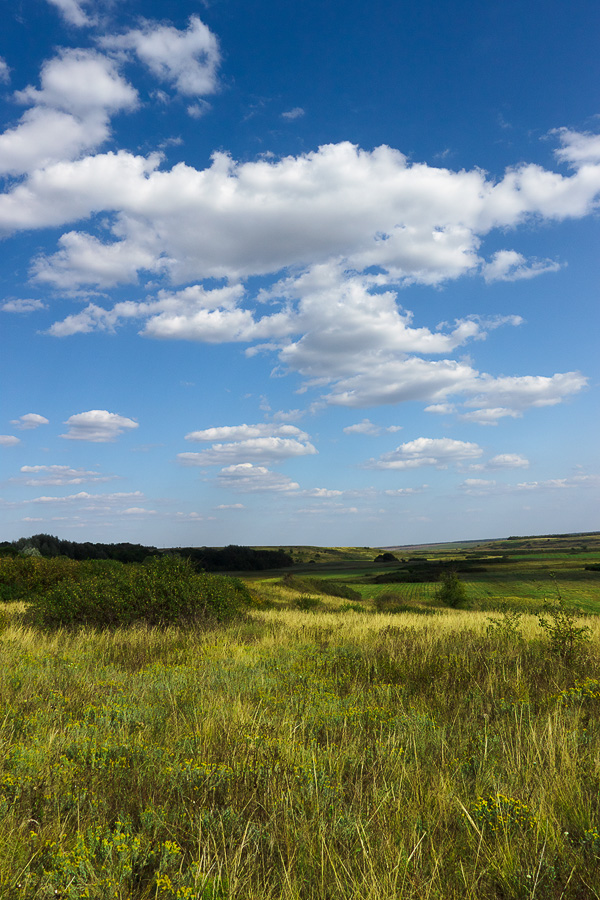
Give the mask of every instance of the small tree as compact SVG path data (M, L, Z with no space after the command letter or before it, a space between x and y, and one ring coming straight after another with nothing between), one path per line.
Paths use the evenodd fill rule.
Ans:
M467 597L465 585L459 578L455 571L448 571L442 575L441 582L441 586L435 595L437 600L447 606L456 608L466 601Z

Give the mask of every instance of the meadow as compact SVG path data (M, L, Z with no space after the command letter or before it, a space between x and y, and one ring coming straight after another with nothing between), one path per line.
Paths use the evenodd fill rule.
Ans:
M361 584L373 574L364 557L347 555L335 573L305 562L311 578L354 585L362 600L296 589L281 577L247 580L251 598L241 615L227 620L152 627L137 621L127 627L49 628L27 623L25 603L18 600L0 605L0 898L90 900L349 900L451 900L458 897L482 900L584 900L600 896L600 625L591 608L580 616L565 598L568 587L600 579L576 554L536 561L525 553L525 565L548 564L556 578L513 579L512 601L501 594L513 562L503 564L496 603L480 608L469 580L469 608L449 609L436 602L436 584ZM379 612L376 601L380 592L399 593L411 610L398 613ZM600 603L600 589L587 588L586 604ZM518 585L536 583L521 606ZM538 603L544 628L528 604Z

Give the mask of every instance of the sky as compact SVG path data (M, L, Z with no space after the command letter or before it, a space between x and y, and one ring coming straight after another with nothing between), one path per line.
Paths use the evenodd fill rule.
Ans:
M600 182L600 8L595 0L413 2L226 0L3 0L0 46L0 541L43 532L74 541L133 542L160 546L308 544L378 546L600 529L598 257Z

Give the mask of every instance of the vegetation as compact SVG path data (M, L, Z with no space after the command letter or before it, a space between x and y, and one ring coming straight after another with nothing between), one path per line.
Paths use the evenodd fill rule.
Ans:
M39 534L34 536L0 544L0 557L12 557L20 555L40 555L47 558L64 557L76 560L116 560L123 563L142 562L150 556L175 555L191 560L198 570L214 571L257 571L292 566L293 558L283 550L263 549L232 545L222 548L174 548L159 550L155 547L129 543L109 544L85 542L81 543L62 540L48 534Z
M556 583L544 568L545 601L540 595L533 615L515 601L494 599L496 610L452 608L435 596L446 583L373 584L373 557L311 565L308 585L302 571L284 580L260 577L241 583L197 572L190 563L170 556L140 564L27 557L1 559L0 656L0 900L355 900L594 900L600 893L600 618L579 615L563 589L583 584L583 555L564 551L565 559L553 560ZM222 615L207 614L208 594L189 619L185 613L204 578L232 588ZM79 629L56 627L65 610L75 608L83 597ZM522 562L501 566L511 597L516 593ZM124 628L106 612L137 608L139 616ZM341 582L363 597L361 604L332 593ZM464 580L468 605L477 605L471 581Z
M240 580L203 573L198 575L188 561L175 557L151 558L142 566L97 561L78 563L71 560L27 557L4 560L0 566L0 596L6 601L29 600L25 619L31 624L54 627L87 625L97 627L124 625L140 622L151 625L230 619L251 601L249 591Z
M441 585L435 596L438 602L450 607L457 608L464 604L466 600L466 589L455 571L448 571L442 576Z
M518 640L487 632L486 614L448 611L433 620L424 617L328 613L325 600L322 611L267 610L218 630L134 627L109 631L39 632L19 625L17 605L8 606L1 640L0 897L36 900L48 897L149 900L178 898L360 900L451 900L455 898L572 900L597 897L600 880L600 628L591 620L592 637L571 660L557 654L535 617L523 616Z

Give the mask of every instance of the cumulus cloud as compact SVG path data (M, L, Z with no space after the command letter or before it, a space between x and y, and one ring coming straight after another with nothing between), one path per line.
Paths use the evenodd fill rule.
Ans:
M381 434L381 428L373 423L367 418L365 418L359 423L344 427L343 431L347 434L354 434L377 435Z
M83 491L77 493L61 497L53 496L41 496L33 499L31 502L48 504L52 503L61 504L79 504L83 503L88 504L83 508L92 509L99 505L128 503L133 499L141 499L145 497L142 491L126 492L120 492L105 494L93 494Z
M449 464L478 458L483 455L483 450L476 443L466 442L448 438L434 439L421 437L409 442L403 443L393 451L382 454L378 459L371 459L365 466L369 468L380 469L410 469L425 466L435 466L439 468L446 468Z
M377 436L383 432L394 433L402 429L402 426L389 426L384 428L373 423L367 418L365 418L359 423L344 427L343 432L349 434L361 434Z
M4 58L0 56L0 83L7 84L10 82L10 70Z
M523 255L513 250L502 250L495 253L490 262L485 264L482 268L482 273L486 282L505 281L514 281L533 278L541 274L558 271L561 267L560 263L548 259L527 261Z
M496 378L489 376L481 376L471 386L477 390L477 394L465 402L465 406L520 411L533 407L537 408L555 405L573 394L578 392L587 385L588 379L579 372L558 373L552 376L511 376Z
M68 433L60 436L72 440L80 440L99 443L111 442L126 431L138 428L138 423L131 419L105 410L92 410L78 414L72 415L65 423L68 427Z
M498 468L529 468L529 460L519 454L509 453L496 455L487 462L487 468L493 469Z
M456 409L455 405L451 403L440 403L436 404L432 404L426 407L425 407L424 411L430 413L442 415L446 415L454 413Z
M67 171L48 166L41 177L12 189L0 198L0 224L7 230L68 222L99 210L116 213L126 240L134 244L140 225L154 229L163 252L171 261L170 277L179 282L210 277L240 277L277 272L291 266L309 267L340 258L356 272L379 266L384 282L438 284L480 269L484 263L477 253L482 238L494 228L516 227L532 217L549 220L584 216L591 211L600 191L600 165L584 167L568 177L527 163L510 170L498 181L488 179L481 169L455 171L409 162L399 151L384 145L368 152L344 141L298 156L237 163L222 151L214 154L211 166L201 171L181 162L168 171L159 171L159 158L151 162L123 151L112 166L96 157L67 164ZM56 204L55 182L62 175L61 203ZM30 89L24 95L31 100L38 96Z
M256 466L247 462L228 466L222 469L218 476L219 485L228 489L244 493L265 492L294 492L299 490L299 485L287 476L274 472L263 466Z
M27 413L15 420L11 420L11 423L23 430L28 430L37 428L42 425L49 424L49 420L45 417L39 414L33 413Z
M25 314L46 308L46 305L41 300L35 299L14 299L5 301L0 308L5 312L14 313Z
M20 443L20 439L18 437L11 435L0 435L0 446L14 446Z
M30 86L15 93L16 99L20 102L82 115L92 111L100 110L111 113L134 108L138 105L138 95L134 88L118 73L115 61L96 51L89 49L68 48L61 50L57 56L44 63L40 74L41 90Z
M49 485L58 486L97 482L105 482L117 479L116 475L102 475L96 471L79 468L73 468L67 465L43 465L29 466L21 466L20 472L27 476L25 482L28 486Z
M17 124L0 134L0 173L16 175L28 173L51 164L62 165L101 145L110 136L109 119L110 115L123 110L135 108L138 102L137 93L119 74L114 61L93 50L65 49L44 64L40 74L41 88L28 87L15 93L16 100L33 107L25 112Z
M86 13L84 7L88 5L89 0L48 0L48 2L59 10L66 22L77 27L89 26L95 24L95 18Z
M217 38L197 16L192 15L187 30L181 31L172 26L146 20L141 28L131 30L121 35L104 37L100 42L106 49L132 50L158 79L174 85L178 92L187 96L200 96L213 93L217 90L217 72L220 61L220 52Z
M318 450L309 442L301 442L290 438L272 437L257 437L224 444L216 443L209 449L196 453L188 452L180 453L176 456L183 464L196 466L221 465L227 462L231 464L252 461L274 461L316 454Z
M273 374L300 373L306 388L323 387L323 403L357 408L409 401L426 402L428 410L440 412L459 396L466 399L465 420L489 425L533 407L558 403L585 387L586 378L578 372L499 378L476 370L470 361L446 358L470 342L484 340L495 327L520 325L520 316L469 316L433 329L418 326L399 302L398 287L414 284L437 285L478 271L489 281L532 277L559 265L549 260L527 260L517 250L501 250L486 262L479 250L492 229L515 229L531 220L548 221L588 215L600 196L600 162L586 162L567 175L524 163L493 179L480 169L458 171L411 162L399 151L384 145L368 152L348 143L330 144L301 155L239 163L223 152L215 153L206 170L181 163L166 170L158 153L146 158L125 151L54 161L54 150L26 141L41 166L0 196L0 229L6 231L62 225L103 213L106 237L71 229L61 236L55 252L34 259L32 274L37 281L64 290L135 283L141 276L170 280L175 287L143 302L125 301L107 309L95 302L49 328L54 337L113 329L136 320L145 338L251 343L248 352L277 353L279 365ZM137 94L119 75L117 61L95 51L67 50L43 66L40 89L26 88L18 98L35 105L30 116L69 115L80 121L97 113L99 142L110 112L135 106ZM181 92L200 91L198 65L208 80L202 90L213 90L219 50L202 21L193 16L186 31L152 23L104 41L105 50L135 54ZM593 157L591 136L557 132L563 148L586 147L585 159ZM244 288L245 278L269 275L275 283L256 297ZM199 283L210 278L229 280L227 287L209 291ZM5 165L24 158L8 141ZM75 134L68 156L83 152ZM90 69L98 78L79 77ZM24 119L16 129L34 126Z
M562 146L556 152L556 156L560 161L568 163L574 167L579 167L585 165L593 165L600 162L600 135L587 132L579 132L566 128L559 128L550 132L558 137Z
M218 510L237 510L246 508L244 504L240 503L235 503L233 504L221 504L214 508Z
M280 425L269 423L260 423L253 425L248 425L212 427L207 429L191 432L185 436L185 440L202 442L229 441L243 441L254 438L273 437L290 437L301 440L308 440L309 436L294 425Z

